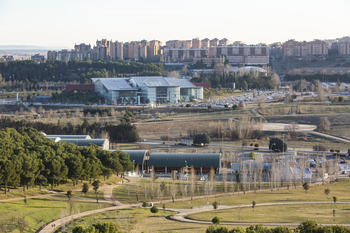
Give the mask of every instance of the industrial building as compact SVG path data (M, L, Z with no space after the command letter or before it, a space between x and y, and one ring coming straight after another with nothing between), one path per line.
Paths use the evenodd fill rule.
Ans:
M156 103L177 103L181 101L189 101L193 99L203 99L203 87L197 87L186 79L171 77L161 77L163 76L147 77L116 78L93 78L92 81L95 85L95 91L99 93L107 99L110 103L121 104L127 104Z
M197 175L208 174L212 168L217 173L219 173L221 166L221 153L151 153L147 150L122 150L130 155L130 161L134 162L135 166L135 170L137 167L141 173L149 173L153 168L156 173L160 174L166 174L170 175L172 171L180 172L182 171L186 173L190 171L192 166Z

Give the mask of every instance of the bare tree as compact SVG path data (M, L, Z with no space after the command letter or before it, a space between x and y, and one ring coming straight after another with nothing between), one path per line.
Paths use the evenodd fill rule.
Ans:
M258 166L258 175L257 173L258 179L258 184L260 191L262 187L263 175L263 163L259 163Z
M288 190L289 190L291 182L291 176L290 165L290 161L288 158L285 163L285 182Z
M317 130L322 131L326 131L330 130L331 123L330 122L327 117L321 117L320 120L317 125Z
M226 193L227 191L227 171L224 171L222 174L223 188L223 192Z
M191 198L191 200L193 200L194 192L195 194L196 184L196 176L194 167L192 165L191 169L190 182Z
M247 174L247 170L246 166L244 162L241 163L241 167L240 178L241 188L244 194L245 194L246 190L246 186Z
M172 199L173 204L175 201L177 189L176 181L177 175L176 177L175 169L174 171L173 169L171 174L172 180L170 190L170 192Z
M322 185L324 185L325 179L324 175L325 177L326 162L326 158L324 153L323 152L322 162L321 167L322 165Z
M153 200L155 191L155 184L156 176L154 168L154 166L152 166L150 174L150 190L151 200Z
M209 178L209 191L211 196L212 196L215 189L215 172L213 168L210 169Z

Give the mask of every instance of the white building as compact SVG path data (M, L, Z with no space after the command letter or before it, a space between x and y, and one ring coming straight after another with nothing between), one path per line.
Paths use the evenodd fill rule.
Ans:
M150 103L176 103L180 101L189 101L193 99L203 99L203 87L197 87L187 80L173 77L167 77L157 76L155 77L141 77L119 78L93 78L92 80L95 85L95 91L98 92L106 98L110 102L114 102L118 104L135 104L146 103L148 98Z

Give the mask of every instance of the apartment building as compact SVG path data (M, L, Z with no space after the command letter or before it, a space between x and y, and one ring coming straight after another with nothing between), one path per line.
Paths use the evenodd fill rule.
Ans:
M309 42L304 41L302 42L297 41L293 40L288 40L287 42L283 43L282 49L283 55L286 58L322 58L327 56L328 54L328 44L325 42L320 40L316 40Z
M340 39L339 38L337 42L337 46L338 54L341 56L350 56L350 37L344 37Z

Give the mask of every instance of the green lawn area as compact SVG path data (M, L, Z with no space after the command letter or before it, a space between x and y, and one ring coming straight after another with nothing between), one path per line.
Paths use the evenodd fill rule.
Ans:
M66 216L70 211L71 208L71 214L112 206L108 204L104 204L93 202L88 202L77 199L73 197L72 202L73 203L72 208L68 203L68 199L63 195L60 197L40 198L34 199L28 199L26 205L23 200L19 201L1 203L0 214L1 218L0 221L0 232L2 232L1 228L8 224L12 224L17 225L16 222L18 217L24 217L28 223L28 227L25 232L35 232L42 226L50 222L55 219ZM10 232L20 232L13 228Z
M255 222L260 223L269 222L292 223L299 223L311 219L316 221L316 222L328 224L346 224L349 222L348 218L350 214L350 204L317 204L310 205L306 204L304 205L295 205L273 206L255 207L254 209L251 207L227 210L217 210L216 212L212 211L189 215L188 218L199 220L210 221L215 215L219 217L222 222ZM333 210L337 211L335 217L333 222Z
M152 223L157 223L161 221L164 221L166 216L173 214L173 212L160 210L157 214L152 214L148 208L138 208L136 209L128 209L108 211L94 215L84 217L76 220L71 224L67 228L67 232L71 232L74 227L79 225L81 226L88 227L95 223L113 223L118 225L120 229L126 232L143 232L141 231L150 232L158 232L162 228L157 224L152 224ZM171 223L174 221L167 220L166 219L167 223ZM146 222L148 224L143 224ZM56 232L61 232L60 230Z

